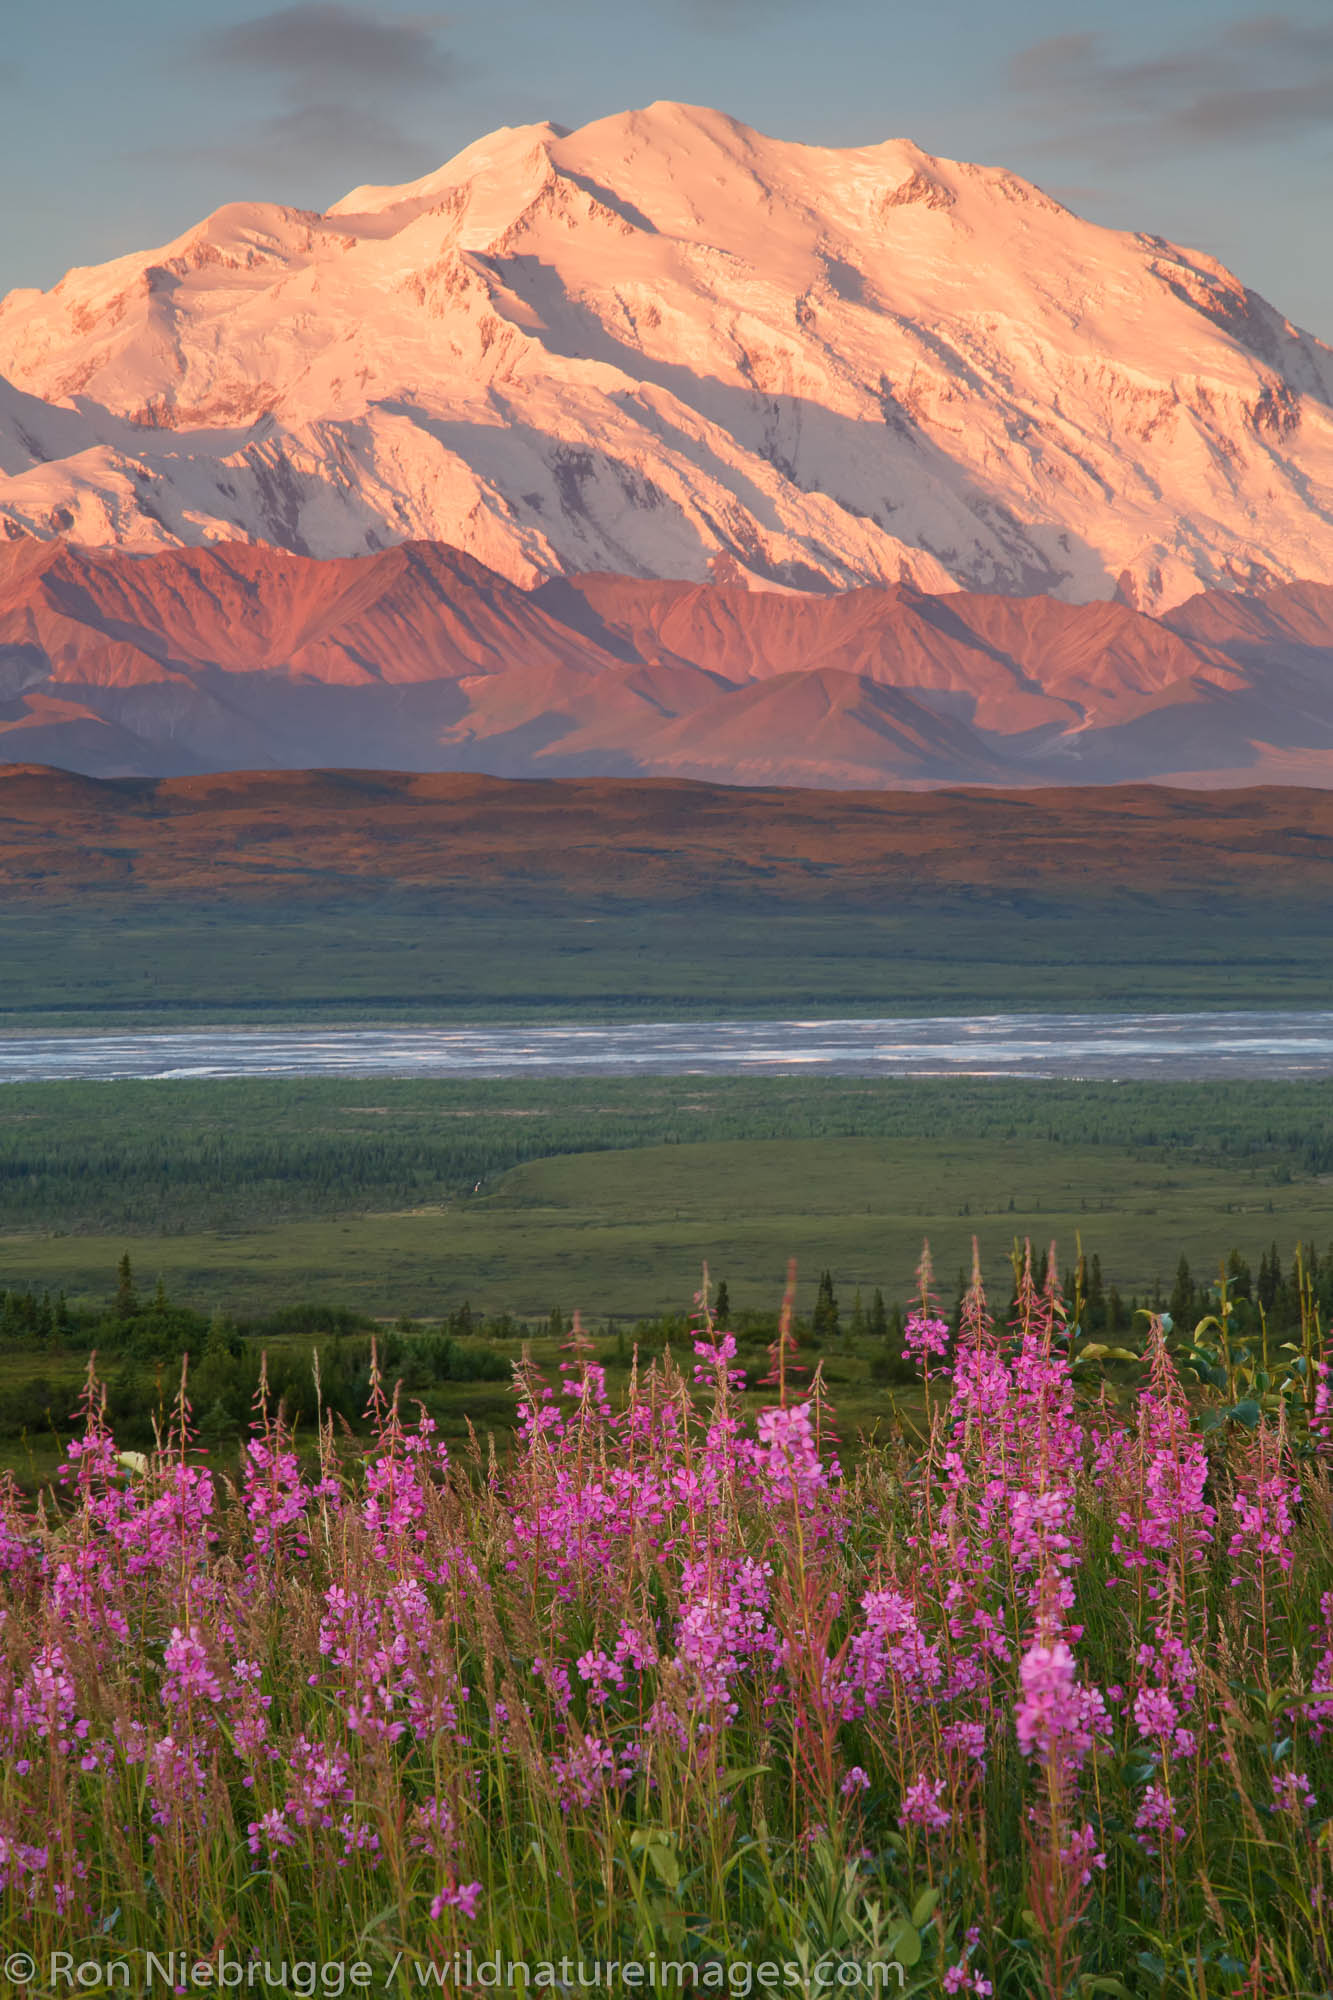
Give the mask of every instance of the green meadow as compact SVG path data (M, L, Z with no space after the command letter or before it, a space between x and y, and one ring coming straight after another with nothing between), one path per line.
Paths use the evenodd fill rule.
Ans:
M595 1317L631 1318L687 1308L705 1259L739 1309L771 1308L793 1255L812 1293L820 1269L831 1268L844 1295L879 1285L888 1299L905 1299L924 1235L949 1285L977 1237L990 1261L1025 1234L1073 1259L1076 1235L1126 1296L1170 1284L1181 1254L1205 1271L1236 1247L1253 1263L1271 1245L1333 1238L1333 1085L1321 1083L1137 1084L984 1081L676 1078L465 1083L335 1080L19 1085L0 1093L0 1285L63 1289L73 1298L102 1299L125 1250L145 1284L161 1275L172 1297L202 1309L253 1312L313 1298L383 1317L437 1315L461 1305L529 1317L577 1307Z
M550 895L539 902L515 893L483 905L456 894L388 889L382 895L211 902L88 897L75 904L11 902L0 910L0 1025L44 1029L216 1023L446 1021L865 1015L969 1010L1322 1006L1333 982L1333 937L1322 898L1178 895L1145 889L916 890L910 881L857 907L842 899L821 904L813 869L808 901L696 896L676 902Z

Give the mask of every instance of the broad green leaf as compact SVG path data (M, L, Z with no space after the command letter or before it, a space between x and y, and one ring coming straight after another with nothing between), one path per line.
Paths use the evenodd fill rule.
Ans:
M658 1878L666 1888L673 1891L679 1886L680 1872L678 1859L672 1848L662 1845L654 1844L647 1847L647 1858Z
M917 1930L909 1924L904 1924L893 1933L887 1942L887 1955L908 1970L918 1964L922 1955L921 1941Z
M911 1912L911 1922L918 1930L925 1925L933 1914L940 1900L940 1889L932 1886L923 1891L913 1906Z

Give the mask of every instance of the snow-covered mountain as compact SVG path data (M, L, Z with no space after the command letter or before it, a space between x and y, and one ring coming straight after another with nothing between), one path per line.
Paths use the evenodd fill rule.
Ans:
M8 534L146 552L169 545L246 540L319 556L352 556L416 537L453 544L517 584L590 571L824 591L868 582L1125 601L1160 612L1202 588L1259 588L1295 578L1333 582L1333 355L1205 255L1088 224L1012 173L932 158L905 141L837 151L772 140L717 112L666 103L565 132L550 124L498 131L414 185L358 189L324 215L255 203L226 206L171 244L6 297L0 310L0 518Z

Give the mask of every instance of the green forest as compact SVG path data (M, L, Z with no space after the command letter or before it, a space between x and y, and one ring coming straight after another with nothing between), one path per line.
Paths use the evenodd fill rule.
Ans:
M1124 1083L947 1079L683 1078L663 1079L181 1081L9 1085L0 1096L0 1234L23 1230L144 1233L229 1229L282 1217L325 1217L486 1195L510 1169L555 1156L731 1142L868 1139L941 1148L984 1142L1074 1150L1093 1148L1150 1156L1153 1165L1239 1168L1276 1188L1333 1171L1333 1082Z
M0 912L0 1023L40 1029L308 1021L343 1026L362 1022L747 1018L1050 1009L1162 1009L1324 1005L1333 973L1333 943L1320 897L1255 896L1229 885L1222 896L1092 887L1080 894L1038 883L1026 890L902 888L855 903L819 900L820 867L811 863L807 901L682 894L677 902L512 893L490 899L389 888L382 895L168 902L100 894L71 903L9 901Z

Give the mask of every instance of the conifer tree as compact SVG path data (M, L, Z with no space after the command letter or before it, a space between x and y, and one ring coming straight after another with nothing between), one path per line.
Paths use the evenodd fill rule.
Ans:
M821 1273L812 1323L812 1333L815 1340L819 1342L836 1339L839 1332L839 1316L837 1302L830 1270L826 1270Z
M1183 1331L1192 1327L1195 1316L1196 1289L1186 1256L1182 1253L1178 1265L1174 1283L1167 1309L1175 1326Z
M122 1320L128 1320L138 1311L138 1300L134 1288L130 1257L127 1251L122 1255L117 1268L117 1286L114 1303L115 1315Z

